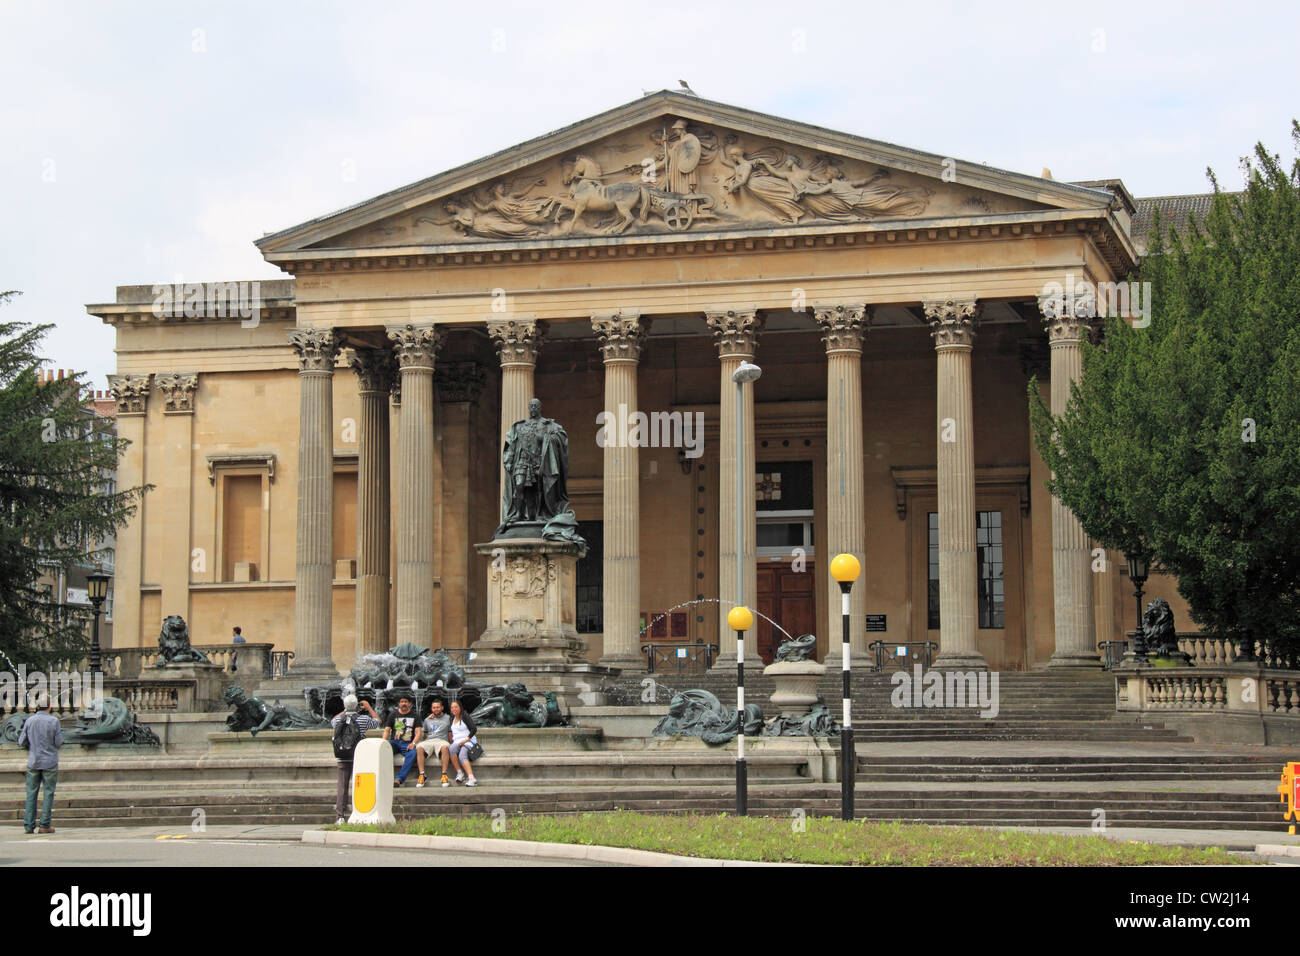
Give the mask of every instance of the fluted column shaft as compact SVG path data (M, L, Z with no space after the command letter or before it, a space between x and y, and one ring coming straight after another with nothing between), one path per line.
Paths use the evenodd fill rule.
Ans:
M1073 513L1053 495L1051 505L1052 523L1055 650L1048 666L1100 666L1095 640L1090 541ZM1038 302L1049 334L1051 375L1051 411L1056 416L1063 414L1068 403L1071 383L1079 379L1082 371L1082 338L1088 334L1089 317L1095 307L1084 300L1044 297Z
M297 329L289 331L289 338L298 355L300 366L300 411L295 608L295 656L292 669L295 675L310 676L317 673L337 674L332 655L333 509L333 369L339 346L334 329Z
M640 602L639 450L620 431L619 424L638 410L637 374L642 343L648 326L634 311L593 315L592 326L600 345L605 367L605 381L603 469L603 649L601 663L627 670L646 667L639 648L640 636L639 618Z
M853 554L866 567L865 495L863 453L862 385L861 362L868 321L865 306L837 306L815 309L814 314L822 332L827 354L827 538L822 560L828 561L841 552ZM853 662L866 664L865 619L866 580L858 579L850 593L850 646ZM837 621L841 600L840 585L827 574L830 620ZM838 641L833 639L829 645L838 654Z
M402 408L399 423L399 510L402 518L397 531L396 630L398 644L410 642L420 646L432 646L434 618L434 360L446 333L432 325L407 325L388 329L400 371Z
M356 650L358 654L380 653L387 649L389 634L390 544L390 427L389 398L395 366L390 349L357 349L351 363L358 376L360 411L358 466L356 625Z
M727 612L738 603L742 603L757 611L755 454L753 388L743 388L738 418L736 388L732 376L741 362L753 360L763 323L763 315L756 310L706 313L706 321L714 335L720 358L719 506L719 640L720 656L714 667L734 667L736 659L736 635L727 624ZM761 666L761 661L753 651L756 646L756 634L749 634L746 665ZM736 554L737 516L746 523L742 554ZM736 502L737 469L749 478L742 485L742 501ZM742 567L743 595L735 594L738 561ZM743 443L737 459L737 427L743 422Z
M513 317L506 319L490 319L487 323L488 333L498 348L502 374L500 431L497 449L499 459L505 444L506 435L513 424L528 417L528 403L534 396L534 377L537 360L546 330L546 324L531 317Z
M923 303L931 327L937 356L937 478L940 598L940 649L934 663L945 668L981 668L987 665L977 645L977 571L971 354L979 310L974 299L950 299Z

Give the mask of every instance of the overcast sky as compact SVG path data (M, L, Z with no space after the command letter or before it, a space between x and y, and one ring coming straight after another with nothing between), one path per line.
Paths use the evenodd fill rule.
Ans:
M1037 175L1048 166L1059 181L1119 177L1137 197L1208 191L1205 169L1213 166L1225 187L1240 184L1238 161L1258 140L1290 158L1289 121L1300 112L1300 6L1287 2L942 4L929 0L880 3L655 3L337 2L333 1L33 3L2 0L0 12L0 288L25 292L1 317L57 325L45 344L51 367L84 369L99 389L114 369L114 331L85 313L85 304L112 301L117 285L283 277L257 253L253 239L444 170L685 80L706 98L965 160Z

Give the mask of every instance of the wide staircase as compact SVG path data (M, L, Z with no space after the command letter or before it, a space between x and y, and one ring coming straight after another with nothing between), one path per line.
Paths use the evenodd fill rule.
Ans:
M854 678L856 812L859 818L956 825L1066 827L1162 827L1283 832L1276 787L1282 763L1300 756L1283 748L1199 746L1157 724L1128 722L1114 717L1111 679L1103 674L1003 674L1000 679L998 716L986 721L975 710L895 709L889 676L859 673ZM318 824L333 821L335 765L326 745L321 752L286 754L273 760L211 754L64 760L56 796L55 827L146 825L186 832L194 824ZM414 788L414 777L394 795L398 818L435 814L572 813L626 809L667 813L734 811L734 749L704 748L689 752L611 740L596 747L521 751L494 746L486 737L487 756L479 764L481 787ZM749 752L749 811L764 815L838 816L840 785L812 782L806 757ZM0 821L20 820L23 791L21 766L7 750L0 762ZM662 674L660 704L665 706L671 691L700 686L733 703L730 674L676 681ZM747 697L770 713L771 682L759 676L747 680ZM830 670L820 690L834 712L839 710L840 672ZM629 678L629 688L641 692L640 678Z

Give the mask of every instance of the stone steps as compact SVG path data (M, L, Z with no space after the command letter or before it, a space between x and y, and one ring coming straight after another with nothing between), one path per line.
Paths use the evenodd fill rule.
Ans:
M939 824L991 826L1091 826L1096 808L1105 809L1107 826L1158 826L1203 829L1270 829L1280 824L1274 794L1140 790L1028 792L1022 790L963 792L865 789L859 785L854 800L858 818ZM622 809L664 813L721 813L735 809L732 781L709 781L700 785L661 787L622 787L585 793L571 788L523 790L499 783L482 787L399 791L395 796L395 814L400 818L435 813L466 816L486 814L499 808L508 813L575 813ZM280 824L316 825L332 818L333 788L320 787L308 792L246 792L223 795L137 795L131 798L82 796L56 797L55 821L70 827L119 826L129 824L190 829L195 805L203 807L207 823ZM839 811L839 790L834 785L751 786L749 804L754 814L788 816L797 810L812 816L836 816ZM0 819L15 821L21 816L13 801L4 800L13 809L0 814Z

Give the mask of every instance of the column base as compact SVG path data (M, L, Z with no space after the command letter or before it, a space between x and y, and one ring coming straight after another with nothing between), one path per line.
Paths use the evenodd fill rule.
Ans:
M316 682L331 682L336 680L341 676L337 667L331 659L326 658L291 661L287 678L306 684Z
M1053 654L1047 665L1049 669L1072 668L1084 668L1101 669L1101 661L1098 655L1094 654L1080 653L1076 654L1059 652Z
M647 673L647 663L645 657L638 655L609 655L600 657L598 662L600 666L611 668L621 675L642 674Z
M931 669L940 670L968 670L985 671L989 669L986 660L979 651L955 652L947 654L940 652L933 660Z

